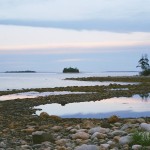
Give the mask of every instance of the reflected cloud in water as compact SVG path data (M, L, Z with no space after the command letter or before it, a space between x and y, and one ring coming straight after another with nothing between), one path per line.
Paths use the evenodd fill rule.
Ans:
M106 118L112 115L116 115L124 118L135 117L143 117L150 116L150 99L149 95L145 101L145 96L144 98L138 95L134 95L133 97L129 98L122 97L120 98L113 98L92 102L94 101L89 102L71 103L67 104L64 106L63 106L60 104L55 104L57 103L51 104L41 105L34 108L38 108L42 109L41 111L37 111L38 116L41 112L46 112L51 115L56 115L60 116L64 118Z

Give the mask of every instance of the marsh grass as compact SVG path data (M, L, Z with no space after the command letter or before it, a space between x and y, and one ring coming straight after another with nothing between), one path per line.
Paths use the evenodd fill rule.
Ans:
M150 146L150 132L136 131L135 131L132 136L132 146L134 144L138 144L144 146Z

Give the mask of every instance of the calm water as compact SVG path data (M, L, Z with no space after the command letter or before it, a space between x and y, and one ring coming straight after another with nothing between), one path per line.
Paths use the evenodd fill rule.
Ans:
M43 105L36 107L42 109L42 111L37 111L37 114L40 114L42 112L47 112L51 115L57 115L66 118L104 118L108 117L112 115L116 115L124 118L129 117L144 117L149 116L150 118L150 97L149 95L143 99L140 96L136 95L134 97L130 98L114 98L93 102L89 102L73 103L67 104L64 106L59 105L61 104L51 104ZM88 86L103 85L107 85L114 82L98 82L78 81L64 80L65 78L78 77L102 76L126 76L135 75L139 74L135 72L121 72L123 73L115 72L109 72L107 73L85 73L73 74L51 73L28 73L23 74L23 73L18 74L12 73L0 73L0 90L14 89L31 88L38 88L55 87L78 86ZM69 91L63 92L44 92L40 93L32 91L32 92L23 93L19 93L0 97L0 100L14 99L19 98L33 98L39 96L55 95L62 94L70 94L70 92ZM127 83L120 83L123 84L129 84ZM123 90L127 90L129 89L125 89Z
M31 98L35 98L41 96L43 97L51 95L59 95L74 94L82 94L91 93L89 92L74 92L66 91L62 91L56 92L58 91L52 92L42 92L38 93L40 92L30 91L32 92L27 92L12 94L0 96L0 101L10 100L19 99Z
M143 117L150 116L150 94L145 97L143 97L143 98L138 95L136 95L130 98L120 97L122 98L112 98L104 100L93 102L94 101L89 102L71 103L64 105L66 106L61 106L61 104L55 104L57 103L51 104L41 105L34 108L39 108L43 110L39 111L37 111L38 116L41 112L46 112L51 115L56 115L60 116L64 118L106 118L113 115L116 115L123 118L127 118L131 117L132 118L139 117Z
M86 73L72 74L54 73L17 73L19 74L13 73L0 73L0 91L9 89L13 89L32 88L38 88L53 87L57 87L76 86L88 86L103 85L107 85L111 82L92 82L80 81L76 81L62 80L66 78L76 77L80 77L99 76L118 76L135 75L138 73L134 72L121 72L123 73L115 72L117 73L113 72L112 73L108 72L109 73Z

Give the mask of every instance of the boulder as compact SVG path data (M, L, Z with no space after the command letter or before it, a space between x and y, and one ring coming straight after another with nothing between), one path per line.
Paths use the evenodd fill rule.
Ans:
M61 126L55 126L51 128L53 131L57 132L61 130L62 129L64 128Z
M104 133L104 134L109 132L111 130L107 128L98 127L94 127L96 128L91 128L89 131L90 134L94 134L96 132Z
M141 129L146 131L150 132L150 124L145 123L141 123L140 125Z
M96 132L90 137L93 139L96 137L96 138L100 139L104 139L108 136L107 135L102 133Z
M32 135L32 139L34 144L41 144L43 142L47 141L51 141L52 142L54 140L52 135L49 133L47 133L43 131L35 131L37 132L33 132Z
M111 133L113 136L120 136L128 134L124 131L118 130L116 130Z
M75 139L80 139L85 140L89 139L90 135L88 133L82 132L77 132L77 133L72 135L72 138Z
M119 139L119 144L123 145L128 144L132 142L132 137L130 136L124 136Z

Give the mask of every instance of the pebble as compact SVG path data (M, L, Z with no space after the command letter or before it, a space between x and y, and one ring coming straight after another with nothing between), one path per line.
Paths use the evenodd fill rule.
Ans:
M75 150L99 150L99 147L95 145L89 145L83 144L85 145L82 145L78 147L75 148Z

